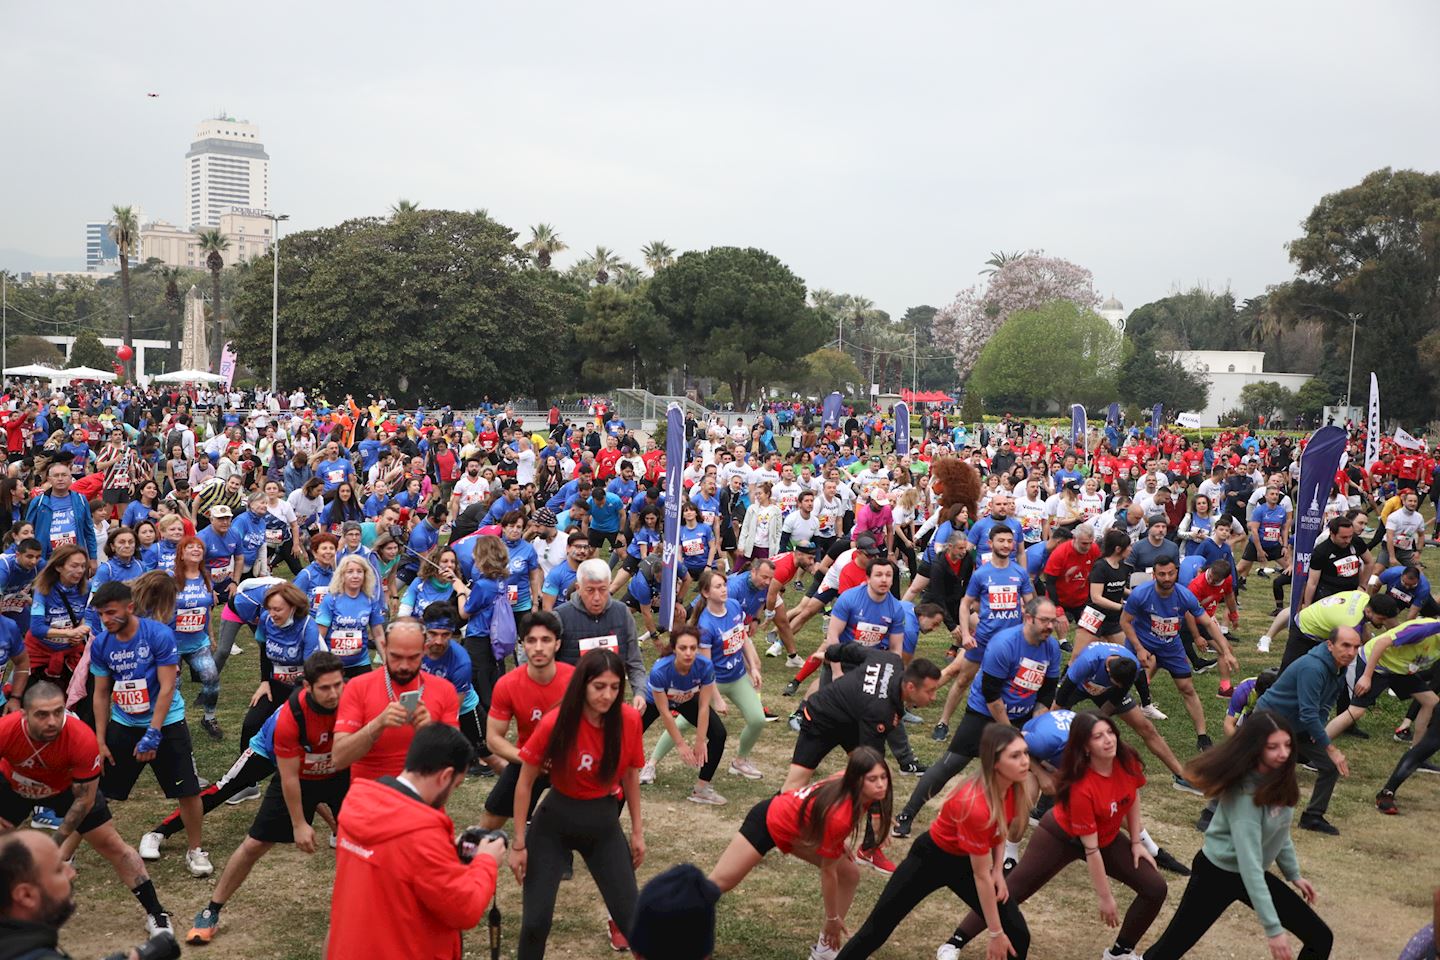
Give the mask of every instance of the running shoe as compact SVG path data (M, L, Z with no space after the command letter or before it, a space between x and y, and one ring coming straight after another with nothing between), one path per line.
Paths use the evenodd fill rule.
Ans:
M943 741L949 738L949 728L948 723L942 721L936 724L932 730L931 739L934 741Z
M804 666L805 658L801 655L797 653L788 656L786 660L786 667L792 669L798 669Z
M237 643L232 643L232 647L230 652L230 656L236 656L244 653L246 650Z
M912 819L902 813L895 816L892 823L891 835L896 838L903 839L909 837L912 827Z
M1127 950L1121 953L1113 952L1113 947L1105 950L1102 954L1102 960L1145 960L1142 956L1132 950Z
M1206 833L1214 815L1214 811L1207 807L1197 819L1195 825L1197 830L1202 833Z
M766 707L762 707L762 710L765 722L777 722L781 717Z
M212 740L218 742L224 740L224 735L218 721L215 717L204 717L201 722L201 727Z
M1191 873L1190 869L1171 854L1165 848L1159 848L1154 856L1157 867L1180 876L1188 877Z
M727 803L726 798L716 792L712 786L707 784L703 787L696 787L687 798L691 802L704 805L722 806Z
M207 852L197 847L186 851L186 866L191 875L198 878L208 877L213 874L213 866Z
M800 682L792 678L786 685L782 693L783 696L788 697L794 696L798 691L800 686Z
M160 850L165 836L158 832L148 832L141 837L138 847L139 854L142 859L148 861L156 861L160 859Z
M1311 773L1318 774L1320 769L1313 764L1307 761L1302 761L1297 764L1297 769L1303 769Z
M818 940L810 949L809 960L835 960L838 954L837 949L827 945Z
M1154 720L1167 720L1168 716L1152 703L1141 706L1141 713L1148 718Z
M1393 791L1383 790L1376 795L1375 802L1377 809L1382 813L1388 815L1398 815L1399 811L1395 801L1395 796Z
M1426 761L1417 765L1416 772L1435 774L1440 774L1440 767L1431 762Z
M882 848L878 847L872 849L858 851L856 855L856 863L867 865L886 875L893 875L896 868L895 864L886 857Z
M949 941L947 941L938 948L936 954L936 960L960 960L960 946Z
M758 780L763 778L762 772L747 758L740 757L731 761L728 768L728 772L751 780Z
M1195 663L1193 669L1195 674L1202 674L1208 672L1213 669L1218 665L1218 660L1199 657Z
M1218 688L1216 695L1218 698L1227 700L1233 696L1234 690L1233 684L1228 684Z
M64 821L52 808L36 806L32 809L31 821L32 827L39 829L58 830Z
M1303 829L1332 836L1340 835L1340 830L1322 816L1316 815L1314 816L1301 816L1299 826Z
M788 725L792 731L799 734L801 725L800 721L800 717L798 713L792 713L788 720Z
M259 787L253 784L242 789L224 802L228 805L238 805L247 801L260 798L261 793Z
M1069 639L1065 639L1060 642L1060 648L1063 652L1070 653L1073 649L1073 644Z
M1197 750L1203 752L1209 749L1213 746L1213 740L1206 734L1198 734L1196 744Z
M639 781L641 785L646 785L653 784L656 779L656 768L653 762L647 762L642 768L639 775Z
M212 914L208 907L201 911L195 916L191 930L186 935L185 942L190 945L202 945L211 943L218 929L219 916Z
M1008 876L1018 863L1016 859L1012 857L1006 857L1003 862L1002 869L1004 875Z
M899 766L899 772L905 775L920 776L928 769L928 765L920 763L916 759L900 765Z
M1257 641L1257 652L1262 653L1270 653L1271 639L1267 636L1262 636Z
M1174 774L1172 780L1172 785L1176 790L1198 796L1203 796L1203 792L1197 788L1185 778L1179 774Z
M784 651L782 642L777 639L766 648L765 656L772 658L777 657Z
M912 725L918 724L923 722L923 717L907 710L904 714L903 719L903 723Z
M163 912L159 914L146 915L146 930L149 937L153 938L162 934L168 934L173 940L174 934L170 916Z
M607 919L609 942L612 949L616 952L629 952L629 947L628 940L613 919Z

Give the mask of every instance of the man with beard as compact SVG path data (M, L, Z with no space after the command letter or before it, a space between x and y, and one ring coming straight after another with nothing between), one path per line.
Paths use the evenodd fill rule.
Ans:
M73 882L77 871L61 857L59 848L43 832L21 829L0 838L0 960L23 957L27 960L66 960L67 955L58 949L58 930L74 912Z

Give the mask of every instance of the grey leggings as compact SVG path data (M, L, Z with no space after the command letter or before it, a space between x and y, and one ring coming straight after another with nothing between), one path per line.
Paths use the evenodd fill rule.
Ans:
M219 636L215 646L214 659L217 673L222 673L241 630L246 624L226 619L222 616L220 620Z
M542 960L551 928L557 891L572 851L580 852L613 920L627 935L638 895L629 844L619 825L617 805L612 797L584 800L569 797L551 788L536 809L525 835L528 860L523 889L522 918L516 960Z

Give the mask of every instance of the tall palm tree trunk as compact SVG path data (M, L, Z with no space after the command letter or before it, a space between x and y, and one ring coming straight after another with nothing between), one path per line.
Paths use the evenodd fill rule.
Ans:
M135 381L135 366L136 357L133 344L133 312L128 257L125 251L121 250L119 257L123 299L125 312L123 344L131 350L131 358L123 362L123 379L131 382Z
M211 360L212 372L219 375L223 346L222 339L223 335L220 308L220 271L212 267L212 310L211 321L212 329Z

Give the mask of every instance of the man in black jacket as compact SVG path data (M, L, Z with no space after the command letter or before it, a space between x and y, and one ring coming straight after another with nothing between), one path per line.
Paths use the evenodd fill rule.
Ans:
M25 828L0 836L0 960L52 960L69 956L58 948L58 931L75 911L73 884L76 873L73 867L61 858L59 847L46 834Z
M965 535L957 532L952 534L945 543L943 551L938 552L930 566L930 577L923 595L923 602L939 604L944 613L944 622L952 637L951 647L952 655L958 652L963 639L958 620L959 608L975 566L973 546Z

